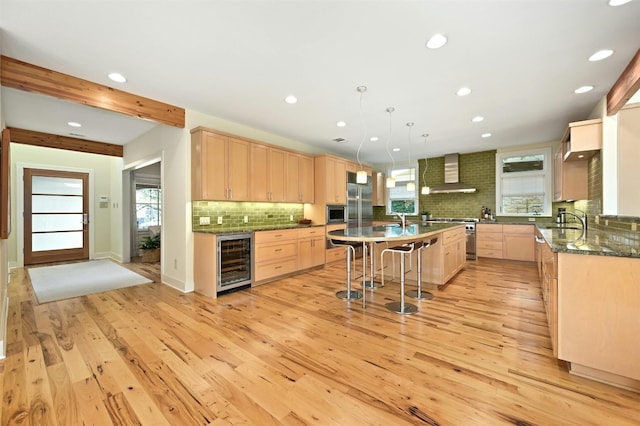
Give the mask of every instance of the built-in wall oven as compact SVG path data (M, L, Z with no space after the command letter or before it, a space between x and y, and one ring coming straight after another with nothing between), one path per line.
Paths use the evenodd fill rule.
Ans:
M253 280L253 233L235 233L233 234L222 234L217 237L217 291L218 293L244 286L250 286Z

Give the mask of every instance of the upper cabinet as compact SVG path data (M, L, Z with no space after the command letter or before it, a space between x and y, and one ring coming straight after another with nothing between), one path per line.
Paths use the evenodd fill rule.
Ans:
M347 163L345 160L325 155L315 157L316 202L326 204L333 204L342 205L346 204L346 181Z
M561 142L563 154L564 161L584 160L588 159L598 151L602 149L602 119L595 119L570 123L564 134Z
M191 176L192 200L214 200L247 201L249 197L249 161L250 147L249 142L202 129L194 129L192 134L191 169Z
M571 161L563 161L563 150L561 145L556 152L554 158L554 201L580 200L587 199L588 193L588 167L587 160Z
M251 201L266 202L286 202L285 187L286 183L285 172L285 164L287 152L281 149L255 143L251 143L251 186L250 197Z
M314 203L314 164L313 157L301 153L288 152L286 158L286 201L293 203Z

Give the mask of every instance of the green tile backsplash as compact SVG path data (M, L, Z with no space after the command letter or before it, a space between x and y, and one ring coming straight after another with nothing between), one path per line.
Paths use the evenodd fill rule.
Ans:
M295 223L304 217L304 205L295 203L274 203L206 201L192 201L192 230L228 230L264 226L281 225ZM210 225L200 225L200 217L210 217ZM216 224L219 216L223 218L222 225ZM243 223L244 215L248 216L248 223ZM289 219L293 215L293 222Z

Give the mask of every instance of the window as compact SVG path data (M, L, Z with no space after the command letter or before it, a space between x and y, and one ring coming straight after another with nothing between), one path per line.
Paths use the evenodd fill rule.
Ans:
M150 226L161 226L161 188L157 185L136 184L136 213L137 227L139 230L146 229Z
M388 188L387 193L387 214L398 213L405 213L409 215L418 215L418 197L416 189L416 167L414 163L414 167L389 169L386 176L395 178L396 182L395 188ZM413 191L407 191L407 184L410 182L414 182L414 187Z
M496 196L497 216L551 216L552 200L552 161L550 148L539 148L541 149L496 154Z

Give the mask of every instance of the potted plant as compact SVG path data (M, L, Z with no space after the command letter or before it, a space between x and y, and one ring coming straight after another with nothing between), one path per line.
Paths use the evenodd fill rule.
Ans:
M160 248L161 244L160 233L152 236L148 236L142 240L138 248L143 249L142 262L160 262Z
M429 218L431 217L431 213L428 211L422 211L421 214L421 218L423 222L424 222Z

